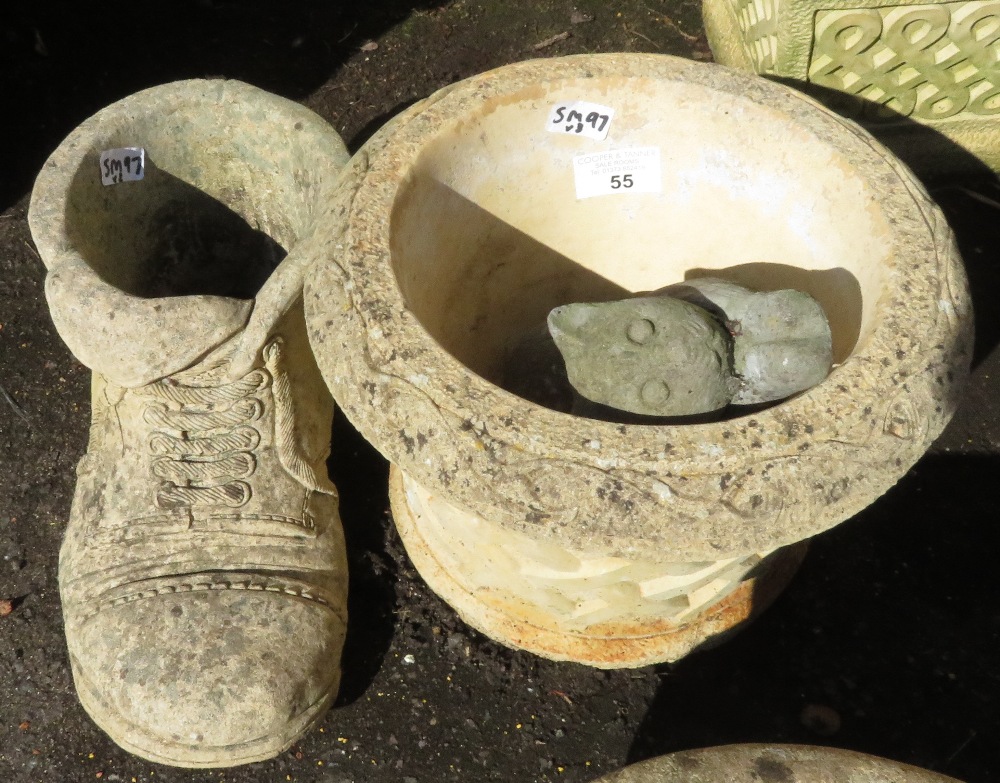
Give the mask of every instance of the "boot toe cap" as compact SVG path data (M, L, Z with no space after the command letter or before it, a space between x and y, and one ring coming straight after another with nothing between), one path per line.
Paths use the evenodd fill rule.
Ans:
M80 697L95 720L122 746L154 761L182 766L227 766L271 757L292 743L327 707L339 686L339 659L345 628L341 618L324 605L279 592L209 591L160 595L108 608L91 617L69 642Z

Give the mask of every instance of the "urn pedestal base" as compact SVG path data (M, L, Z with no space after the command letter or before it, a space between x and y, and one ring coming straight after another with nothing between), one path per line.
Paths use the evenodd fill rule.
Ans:
M390 498L395 523L411 560L428 585L470 625L500 643L555 660L569 660L601 668L627 668L677 660L696 649L715 646L746 625L771 604L794 576L808 548L805 542L762 553L711 562L672 563L593 555L535 541L461 510L416 483L394 464L390 472Z

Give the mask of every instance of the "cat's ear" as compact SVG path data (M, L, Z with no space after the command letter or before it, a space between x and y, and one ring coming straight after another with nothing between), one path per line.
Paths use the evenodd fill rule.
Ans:
M555 337L557 332L570 335L576 335L600 316L601 309L599 305L588 303L572 303L553 308L550 312L547 319L550 332Z

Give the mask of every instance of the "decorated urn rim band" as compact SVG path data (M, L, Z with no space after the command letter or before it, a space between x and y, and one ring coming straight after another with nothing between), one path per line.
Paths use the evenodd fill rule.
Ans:
M648 557L717 559L789 544L817 534L862 510L903 475L951 418L968 365L972 339L967 284L952 235L942 214L904 165L863 130L787 87L724 68L664 55L580 55L514 64L460 82L411 107L373 137L347 168L333 206L343 227L307 280L306 307L315 353L334 396L359 430L418 484L509 529L593 551ZM810 210L843 208L823 238L844 235L844 248L866 250L871 257L849 256L842 265L857 279L863 296L857 339L825 381L792 399L752 414L713 423L670 425L620 424L576 417L536 405L501 388L443 346L441 327L420 281L434 279L437 247L413 228L495 209L505 188L516 192L497 222L544 246L555 214L538 215L559 190L553 185L535 198L504 179L503 165L531 158L520 173L571 181L574 153L642 145L661 131L665 179L677 163L670 144L689 142L666 126L677 127L706 126L704 144L738 162L740 156L708 128L733 121L769 130L758 155L775 154L773 188L813 194ZM544 122L551 105L572 96L617 106L607 139L595 141L546 133ZM627 211L617 199L659 199L658 193L573 200L572 191L557 209L585 216ZM638 292L681 281L696 264L687 259L672 272L622 281L622 288ZM631 242L625 217L607 228L623 245ZM739 258L739 262L793 263L795 258ZM633 116L639 105L656 105L660 115ZM573 241L556 251L576 261ZM472 244L479 238L467 232L459 238ZM813 270L834 268L820 258ZM795 181L797 154L805 161Z

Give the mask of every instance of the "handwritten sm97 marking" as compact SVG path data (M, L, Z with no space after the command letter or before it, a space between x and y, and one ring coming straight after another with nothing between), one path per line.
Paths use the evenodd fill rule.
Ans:
M103 161L105 178L110 179L112 183L118 183L124 181L124 173L133 174L137 177L142 175L142 162L140 156L125 156L122 158L108 158Z
M592 110L585 115L581 111L564 106L557 106L552 122L555 125L565 122L564 132L579 134L583 133L586 125L598 133L603 132L611 118L609 114L602 114Z
M141 147L129 147L105 150L101 153L99 161L102 184L111 185L129 181L137 181L143 179L145 172L145 150Z
M600 141L607 138L615 113L614 108L586 101L573 100L560 102L552 105L546 119L546 130L553 133L585 137Z

